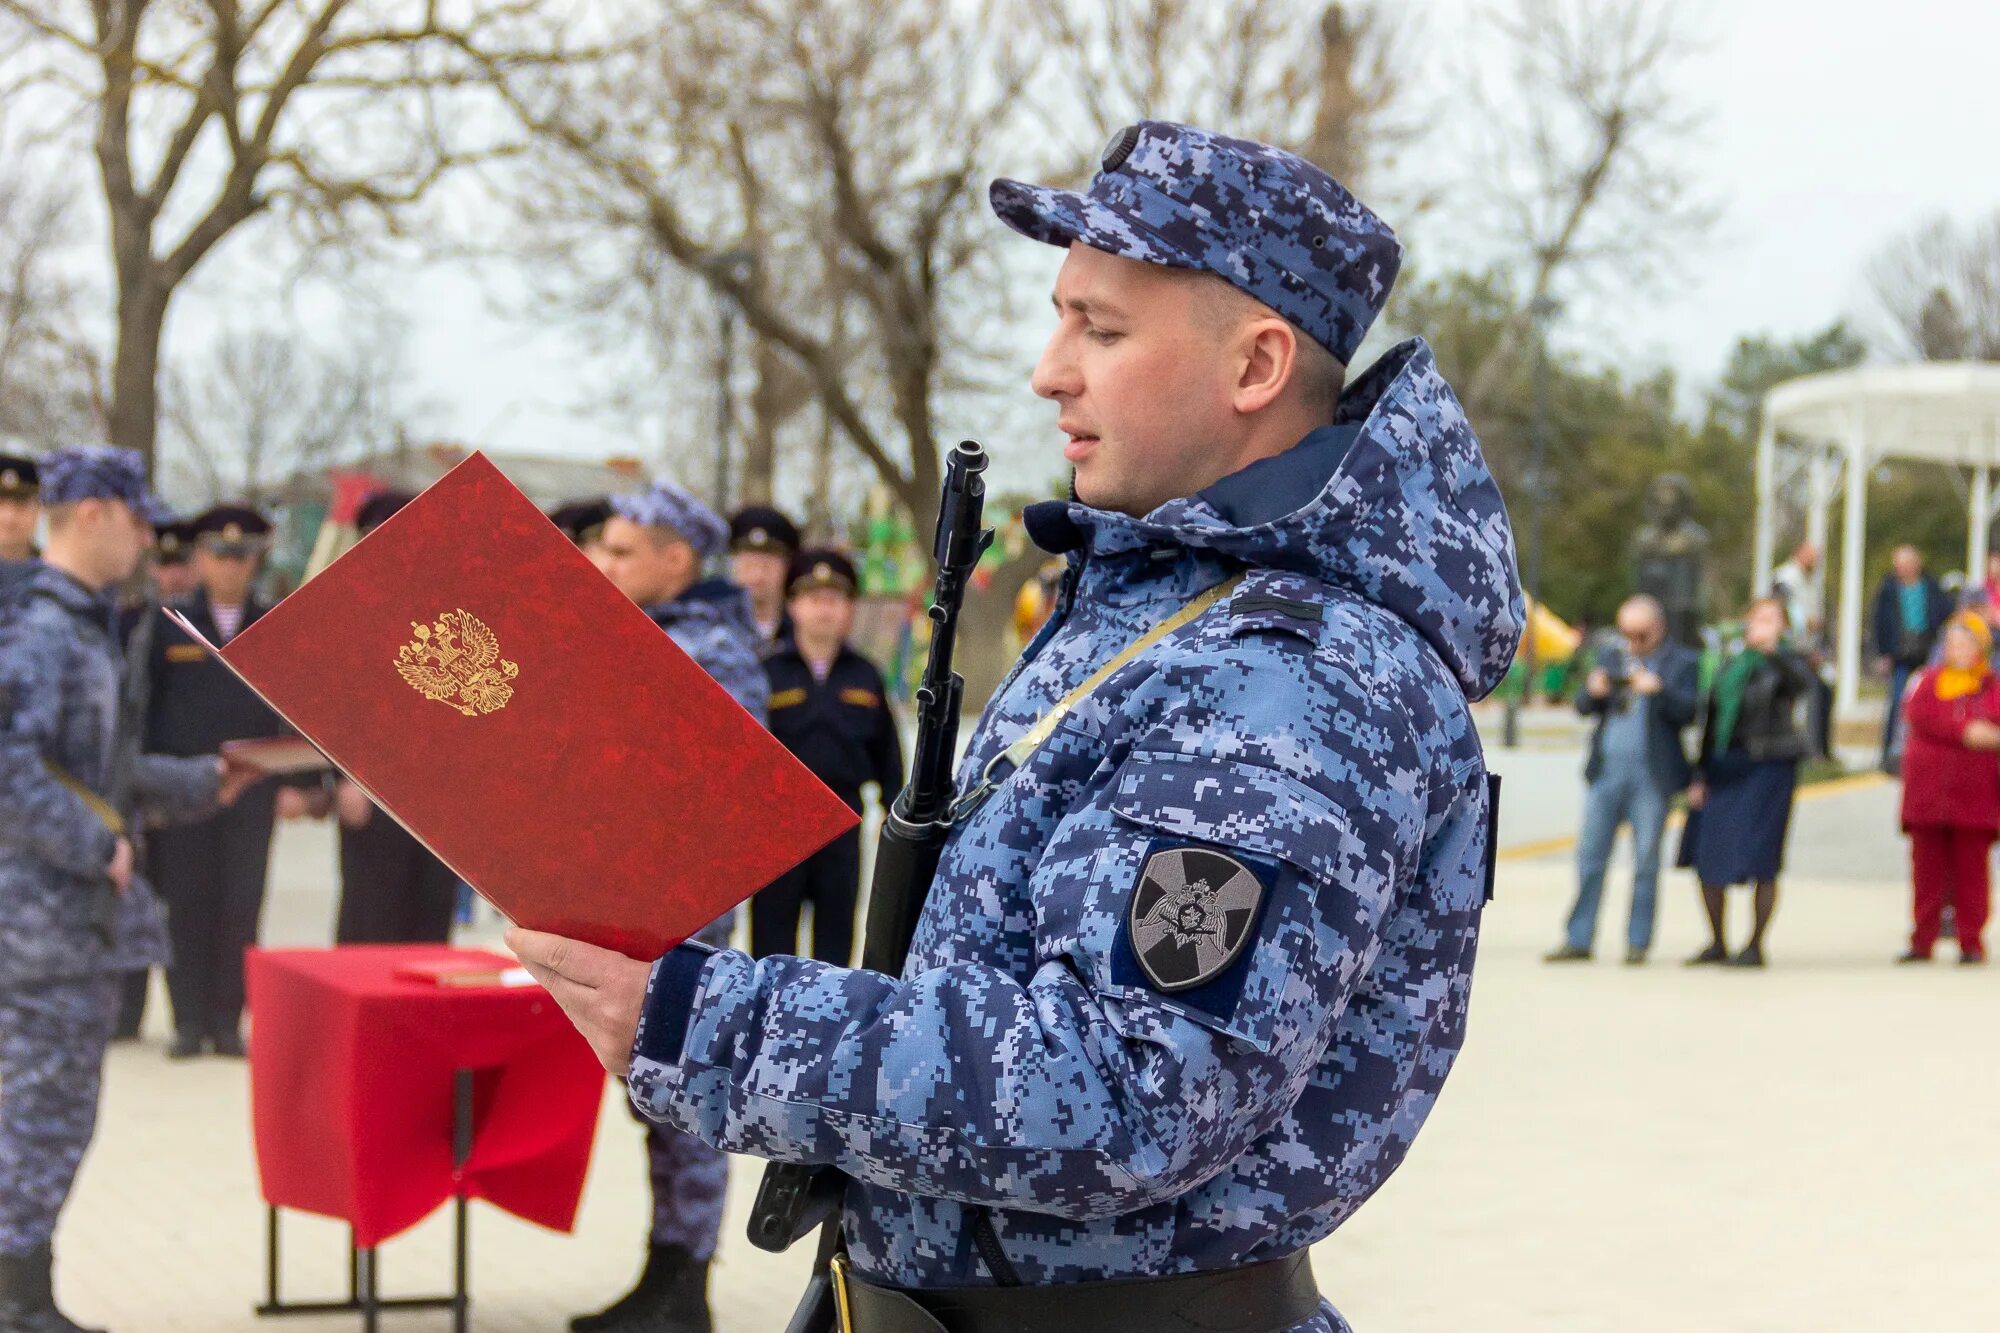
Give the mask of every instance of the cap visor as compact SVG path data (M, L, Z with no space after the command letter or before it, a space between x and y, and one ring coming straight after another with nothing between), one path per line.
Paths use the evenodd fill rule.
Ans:
M1008 227L1029 238L1047 244L1065 247L1081 237L1088 203L1084 196L1076 192L1003 178L994 180L989 188L989 200L994 212Z
M1033 240L1062 247L1078 242L1109 254L1151 264L1192 268L1201 267L1199 257L1186 253L1131 211L1118 207L1116 202L1076 192L1001 178L989 186L989 200L996 215L1012 229Z

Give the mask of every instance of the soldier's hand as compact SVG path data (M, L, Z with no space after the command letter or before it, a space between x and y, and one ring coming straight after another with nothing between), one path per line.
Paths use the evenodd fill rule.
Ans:
M546 988L586 1039L608 1072L623 1078L628 1070L652 965L599 947L555 935L513 927L507 933L506 942L530 973Z
M281 819L292 820L310 817L313 813L312 803L305 791L294 787L284 787L279 790L276 796L276 814Z
M114 852L107 868L107 875L118 895L123 896L129 888L134 872L134 849L129 839L120 836L116 842Z
M334 799L334 806L340 822L344 827L357 830L367 825L373 814L373 804L367 794L358 784L343 778L338 782Z
M248 787L265 776L262 770L228 756L220 756L218 760L220 779L218 790L218 802L224 806L232 805Z

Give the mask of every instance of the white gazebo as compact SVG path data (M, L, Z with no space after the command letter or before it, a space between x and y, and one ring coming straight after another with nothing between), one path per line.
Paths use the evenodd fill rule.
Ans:
M1993 470L2000 465L2000 363L1934 362L1919 364L1863 367L1796 378L1773 387L1764 398L1756 467L1757 498L1754 587L1768 589L1776 554L1778 496L1803 484L1808 541L1826 553L1829 513L1838 488L1845 487L1837 647L1837 712L1844 716L1853 712L1861 677L1864 601L1863 575L1867 480L1875 463L1891 459L1934 462L1969 470L1967 577L1983 578L1989 528L1996 513ZM1824 560L1815 579L1814 598L1825 609Z

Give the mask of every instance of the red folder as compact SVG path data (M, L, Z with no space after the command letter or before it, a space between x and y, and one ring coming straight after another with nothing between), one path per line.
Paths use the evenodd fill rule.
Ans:
M483 456L475 453L322 572L214 653L444 862L515 922L650 959L680 941L857 823L856 816L624 596Z

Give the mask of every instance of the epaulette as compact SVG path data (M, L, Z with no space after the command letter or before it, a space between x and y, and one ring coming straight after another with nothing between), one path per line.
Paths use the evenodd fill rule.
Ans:
M1317 643L1325 618L1324 603L1314 595L1318 590L1318 582L1299 576L1260 572L1248 578L1232 597L1228 606L1229 632L1232 638L1255 632L1273 632L1291 635Z

